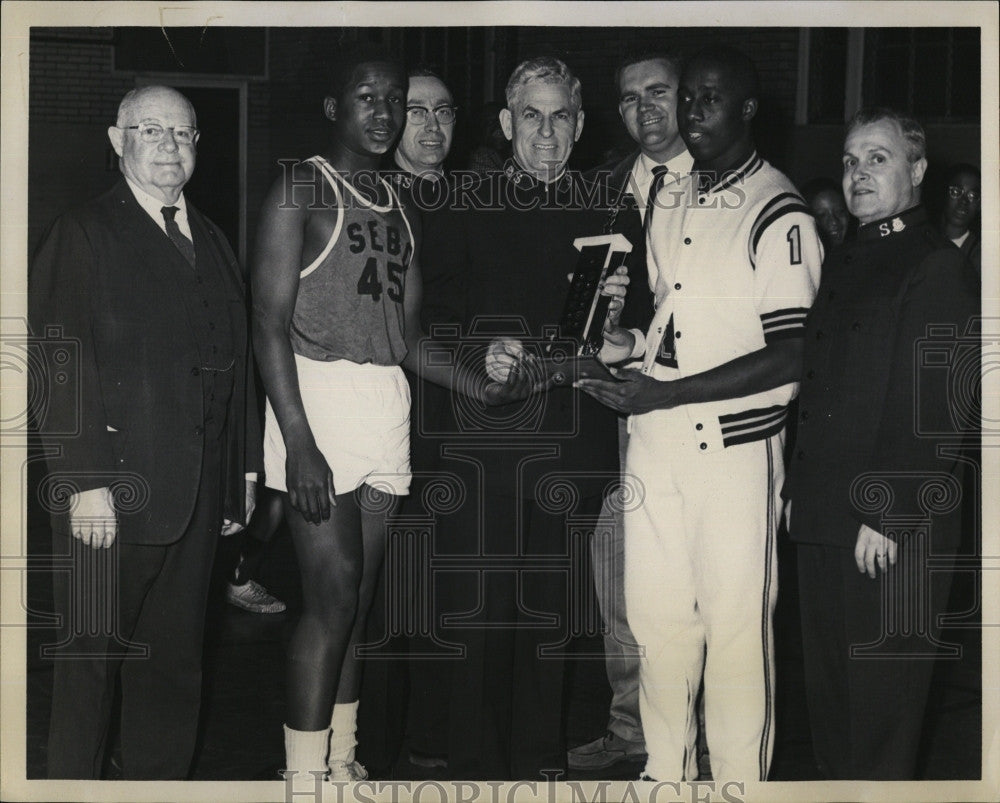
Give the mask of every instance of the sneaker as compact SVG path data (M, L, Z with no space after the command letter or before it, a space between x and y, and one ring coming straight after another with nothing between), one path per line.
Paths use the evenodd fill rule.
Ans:
M328 781L333 782L354 782L366 780L368 777L368 773L365 767L359 761L353 760L349 762L333 762L329 764L329 770Z
M647 757L644 744L624 741L610 731L606 735L588 743L569 750L567 754L567 764L570 769L577 770L603 770L625 761L636 762L645 761Z
M251 579L247 583L240 585L228 584L226 597L229 603L244 610L254 613L279 613L286 610L286 604L269 593L266 589Z

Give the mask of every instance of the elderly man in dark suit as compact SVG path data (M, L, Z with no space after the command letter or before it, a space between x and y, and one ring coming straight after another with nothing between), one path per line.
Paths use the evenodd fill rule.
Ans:
M198 134L194 109L185 97L167 86L148 86L129 91L120 104L116 125L107 129L124 177L110 191L57 219L34 258L29 285L32 327L37 333L54 326L78 344L80 380L76 411L80 427L77 436L49 440L49 487L70 487L72 494L53 514L53 557L73 569L54 575L54 603L63 623L62 642L51 649L55 670L48 754L50 778L101 778L117 676L121 674L121 735L123 774L126 779L184 779L192 761L200 702L203 625L210 574L218 535L236 530L251 515L260 448L248 364L245 298L240 268L221 232L184 200L183 189L194 169Z

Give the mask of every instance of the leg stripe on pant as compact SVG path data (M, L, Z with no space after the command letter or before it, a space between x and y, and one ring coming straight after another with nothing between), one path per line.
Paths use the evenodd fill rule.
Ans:
M765 717L759 752L760 781L766 781L767 777L772 705L772 679L770 675L770 631L769 600L770 596L775 532L773 473L773 463L774 459L771 437L766 440L767 464L767 527L765 567L762 606L762 650L765 692Z
M686 736L690 731L692 712L693 709L690 682L686 680L687 686L687 719L684 732L685 734L684 749L682 759L682 772L681 781L683 782L696 780L696 778L688 778L689 747Z

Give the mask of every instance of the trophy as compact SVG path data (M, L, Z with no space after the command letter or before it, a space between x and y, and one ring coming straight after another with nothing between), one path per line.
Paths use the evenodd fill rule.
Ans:
M620 233L577 238L573 244L580 253L560 322L560 334L563 339L577 344L575 353L566 353L565 347L556 347L552 343L546 350L545 363L546 371L555 385L567 385L577 378L594 378L618 381L597 356L604 342L603 330L607 320L612 297L601 293L603 281L621 266L632 249L632 244Z

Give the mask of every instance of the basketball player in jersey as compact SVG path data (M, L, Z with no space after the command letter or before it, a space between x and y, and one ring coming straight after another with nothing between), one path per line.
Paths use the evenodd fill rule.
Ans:
M325 774L333 781L357 781L368 776L363 766L353 758L361 671L353 647L360 642L384 551L384 519L409 487L409 390L400 363L417 372L421 284L415 257L419 217L404 210L389 184L376 176L380 156L390 150L404 125L407 81L402 68L371 52L346 58L333 69L331 93L322 107L333 131L329 150L289 168L270 190L263 207L252 268L254 341L267 399L264 443L266 484L284 493L283 503L302 575L303 611L290 642L287 679L286 776L305 789ZM525 397L533 388L523 376L503 386L493 382L472 391L489 404ZM449 369L420 369L422 375L447 386L452 383Z

